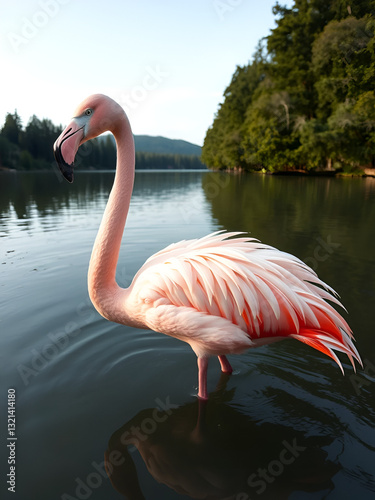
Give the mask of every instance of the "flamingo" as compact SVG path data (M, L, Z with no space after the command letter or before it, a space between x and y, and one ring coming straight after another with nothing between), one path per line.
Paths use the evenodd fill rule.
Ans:
M361 358L353 343L354 337L346 321L331 304L344 308L334 290L320 279L314 271L296 257L267 245L243 233L219 231L203 237L171 244L148 259L136 274L130 286L125 289L116 284L115 275L121 242L132 194L135 169L135 157L134 142L130 124L122 107L108 96L97 94L88 97L78 106L70 123L59 136L54 145L54 154L61 173L67 181L73 182L73 169L75 156L80 145L108 130L116 137L117 161L115 178L93 248L88 271L88 287L90 299L98 312L107 320L132 327L157 331L187 342L196 354L198 366L198 399L207 400L207 370L209 358L217 355L223 373L232 373L232 368L226 356L241 353L248 349L290 338L296 339L331 357L344 373L341 363L334 351L346 353L355 371L355 358L362 367Z

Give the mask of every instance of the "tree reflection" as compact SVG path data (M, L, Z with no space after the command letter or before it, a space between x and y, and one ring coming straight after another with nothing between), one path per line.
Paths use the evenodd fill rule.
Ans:
M72 185L62 181L59 173L55 173L51 167L51 172L0 172L0 217L4 219L4 228L6 233L6 220L11 216L27 228L31 228L38 222L43 229L45 219L56 214L60 216L69 208L85 210L89 212L97 209L103 210L113 183L114 172L78 172L75 181ZM137 172L133 195L133 199L140 199L146 205L152 200L157 204L165 194L172 194L178 196L195 188L200 190L201 172L176 171L160 172Z
M373 222L375 218L375 178L345 178L295 177L247 174L232 174L217 172L209 172L202 177L202 187L213 218L216 222L218 227L230 231L243 231L265 243L297 256L316 271L323 281L330 284L339 294L350 315L349 322L356 335L359 351L365 352L371 346L370 331L366 322L368 304L373 298L373 291L375 287L375 274L369 273L374 261L371 250L374 244ZM367 347L361 345L361 339L367 338Z

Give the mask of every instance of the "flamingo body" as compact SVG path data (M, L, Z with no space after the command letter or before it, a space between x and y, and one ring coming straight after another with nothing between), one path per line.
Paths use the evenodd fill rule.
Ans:
M69 181L73 181L73 161L79 145L106 130L112 131L116 139L118 154L115 180L92 253L89 269L89 291L91 299L99 312L109 320L139 328L146 328L166 334L188 343L198 356L199 382L199 397L207 399L207 367L209 357L218 355L223 372L233 371L225 355L240 353L251 348L289 338L297 339L330 356L344 371L335 351L346 353L355 370L354 358L361 364L360 357L353 343L353 335L346 321L329 302L342 306L335 291L318 278L315 272L296 257L261 243L240 233L217 232L202 238L172 244L149 258L135 276L129 288L121 289L115 281L115 273L121 241L131 197L134 177L134 144L130 126L123 109L109 97L98 94L86 99L79 107L70 125L64 130L55 143L55 157L63 174Z

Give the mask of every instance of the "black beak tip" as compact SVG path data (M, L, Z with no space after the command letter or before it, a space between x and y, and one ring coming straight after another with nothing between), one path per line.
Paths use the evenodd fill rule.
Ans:
M62 170L60 166L60 171L61 171L64 177L69 183L73 183L74 177L73 168L72 168L73 166L68 165L68 169Z
M60 171L65 179L70 183L73 183L74 177L74 164L69 165L65 161L63 157L59 146L54 145L54 156Z

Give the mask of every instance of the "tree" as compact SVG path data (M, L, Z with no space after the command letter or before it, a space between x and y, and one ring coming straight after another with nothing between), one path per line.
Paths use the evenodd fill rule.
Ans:
M5 118L5 122L1 131L1 136L2 136L12 143L18 145L20 140L20 136L22 132L22 124L21 119L15 110L14 114L8 113Z
M340 21L332 21L316 39L313 46L312 67L315 75L318 100L318 113L321 118L327 118L335 108L347 98L356 98L364 91L371 90L373 83L365 76L366 70L371 64L371 53L366 49L374 34L368 27L368 18L356 19L352 16Z
M358 100L347 101L339 105L328 121L329 127L335 133L339 160L345 165L350 165L356 168L374 163L375 151L375 95L373 91L362 95Z
M244 126L245 134L245 140L243 141L244 157L249 164L256 168L265 168L271 171L277 170L281 167L286 168L293 166L295 163L294 151L298 145L296 138L291 127L291 115L293 108L288 92L274 92L270 91L261 93L248 110Z
M315 99L314 76L311 70L312 46L317 33L321 31L332 16L327 0L295 0L294 6L290 9L281 6L277 3L273 10L274 14L280 17L276 21L277 26L267 39L267 47L271 60L268 73L276 90L283 90L288 92L296 105L299 114L312 117L313 104Z
M29 151L23 150L20 155L19 162L20 165L23 170L31 170L33 166L33 158Z
M333 132L329 130L329 125L317 119L312 119L302 123L298 129L299 139L301 144L296 153L300 163L303 166L308 170L312 169L323 170L333 170L333 162L337 148L337 138Z
M243 140L243 124L246 116L247 110L251 103L256 90L264 78L264 72L266 64L263 55L264 48L261 42L259 44L252 63L243 67L237 66L236 70L232 78L230 85L225 89L224 96L224 101L221 105L216 115L212 128L207 132L202 151L202 161L206 164L214 168L235 168L244 166L242 142Z
M292 7L282 6L277 2L272 12L277 16L276 27L267 38L266 54L262 51L261 58L242 68L237 67L212 125L207 132L201 157L209 167L226 169L238 166L247 169L264 169L272 171L294 168L303 168L307 170L341 168L350 165L354 168L374 163L374 103L373 98L375 75L375 0L295 0Z

